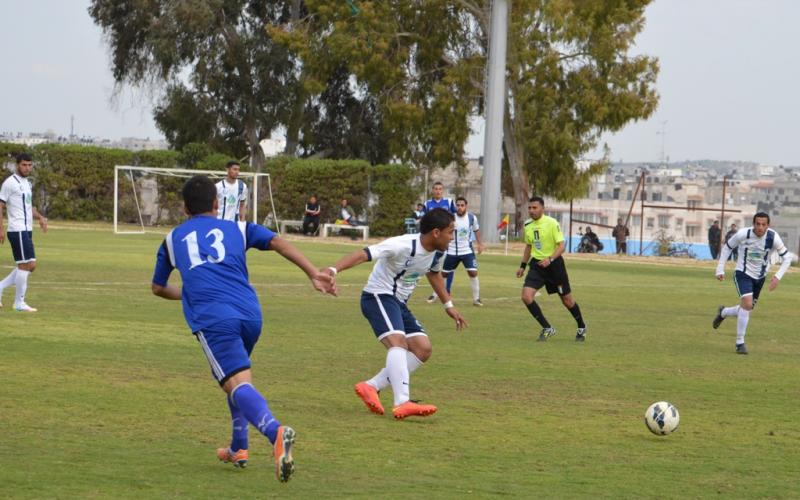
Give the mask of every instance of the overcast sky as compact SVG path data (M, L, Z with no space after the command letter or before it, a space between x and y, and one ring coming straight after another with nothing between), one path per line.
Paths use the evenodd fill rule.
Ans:
M800 31L795 27L800 17L800 0L657 0L646 10L647 24L633 51L660 57L661 70L657 85L661 98L658 110L648 121L630 124L621 132L605 138L612 150L612 161L655 161L661 159L663 138L664 151L671 161L691 159L746 160L768 164L800 165L796 123L800 115L800 100L797 95L800 78ZM0 131L27 132L52 130L60 134L69 134L70 115L75 115L75 133L116 139L125 136L160 138L151 117L151 104L147 96L129 91L112 103L113 79L110 72L108 53L98 29L87 14L88 0L0 0L0 19L4 20L0 36L4 71L0 84ZM480 155L484 144L480 131L466 145L471 157Z

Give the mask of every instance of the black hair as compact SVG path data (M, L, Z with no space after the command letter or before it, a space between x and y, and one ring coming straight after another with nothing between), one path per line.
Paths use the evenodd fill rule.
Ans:
M463 201L464 203L468 205L468 202L465 197L461 196L460 196L456 198L456 204L459 201Z
M215 185L208 177L201 175L196 175L188 180L184 185L182 190L182 194L185 206L190 215L195 215L212 211L214 200L217 194Z
M544 199L540 196L533 196L529 199L529 203L537 202L541 204L542 207L546 206L545 205Z
M441 208L437 208L427 212L420 220L420 234L426 234L435 229L445 230L454 220L454 215L447 210Z
M756 218L766 218L769 225L770 221L770 216L765 212L757 212L753 217L753 224L755 224Z
M31 155L27 153L21 153L16 156L16 163L18 164L24 161L32 162L33 161Z
M230 168L234 166L240 166L240 163L237 161L233 160L226 162L226 169Z
M432 184L432 186L442 185L440 186L444 187L443 183L441 181L437 181Z

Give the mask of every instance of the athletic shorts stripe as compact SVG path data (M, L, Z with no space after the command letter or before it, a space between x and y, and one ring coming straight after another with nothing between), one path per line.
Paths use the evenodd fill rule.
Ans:
M214 355L209 347L207 342L202 331L197 331L197 337L200 343L208 361L214 375L217 380L220 381L224 378L224 373L221 367L214 356Z
M361 308L363 316L368 320L377 339L380 340L391 334L401 334L407 337L426 335L424 328L408 309L406 305L394 296L389 294L380 294L363 292L361 298Z

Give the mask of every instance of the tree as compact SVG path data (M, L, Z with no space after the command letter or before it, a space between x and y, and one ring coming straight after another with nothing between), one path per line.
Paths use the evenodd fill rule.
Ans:
M537 192L566 200L584 194L591 176L604 168L605 160L598 161L585 170L577 170L576 161L595 148L603 132L620 130L630 120L644 119L654 112L658 98L654 86L659 66L654 58L627 54L644 23L643 11L650 0L513 0L509 20L504 152L518 206L526 204L533 183ZM305 3L309 15L290 33L276 34L275 39L293 51L303 62L309 87L324 82L334 69L346 65L360 94L374 96L391 155L418 164L444 165L464 162L463 146L469 134L469 116L482 113L491 0L404 2L309 0Z
M264 156L259 143L287 120L297 80L294 62L284 47L273 42L264 26L285 24L291 19L293 6L299 5L299 1L241 0L150 0L142 3L125 0L93 0L88 12L103 31L111 48L113 76L119 85L151 85L165 90L156 114L157 125L176 146L199 140L223 141L230 145L245 144L257 171L264 164Z

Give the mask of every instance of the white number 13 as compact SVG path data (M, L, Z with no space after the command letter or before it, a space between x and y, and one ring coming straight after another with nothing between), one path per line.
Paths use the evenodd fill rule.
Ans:
M215 228L210 231L206 234L206 239L211 235L214 239L210 246L215 249L217 253L217 257L208 254L208 261L203 260L200 254L196 231L189 233L182 241L186 242L188 254L191 264L190 269L201 265L207 262L216 263L222 262L225 257L225 248L222 243L224 236L223 232L219 229Z

